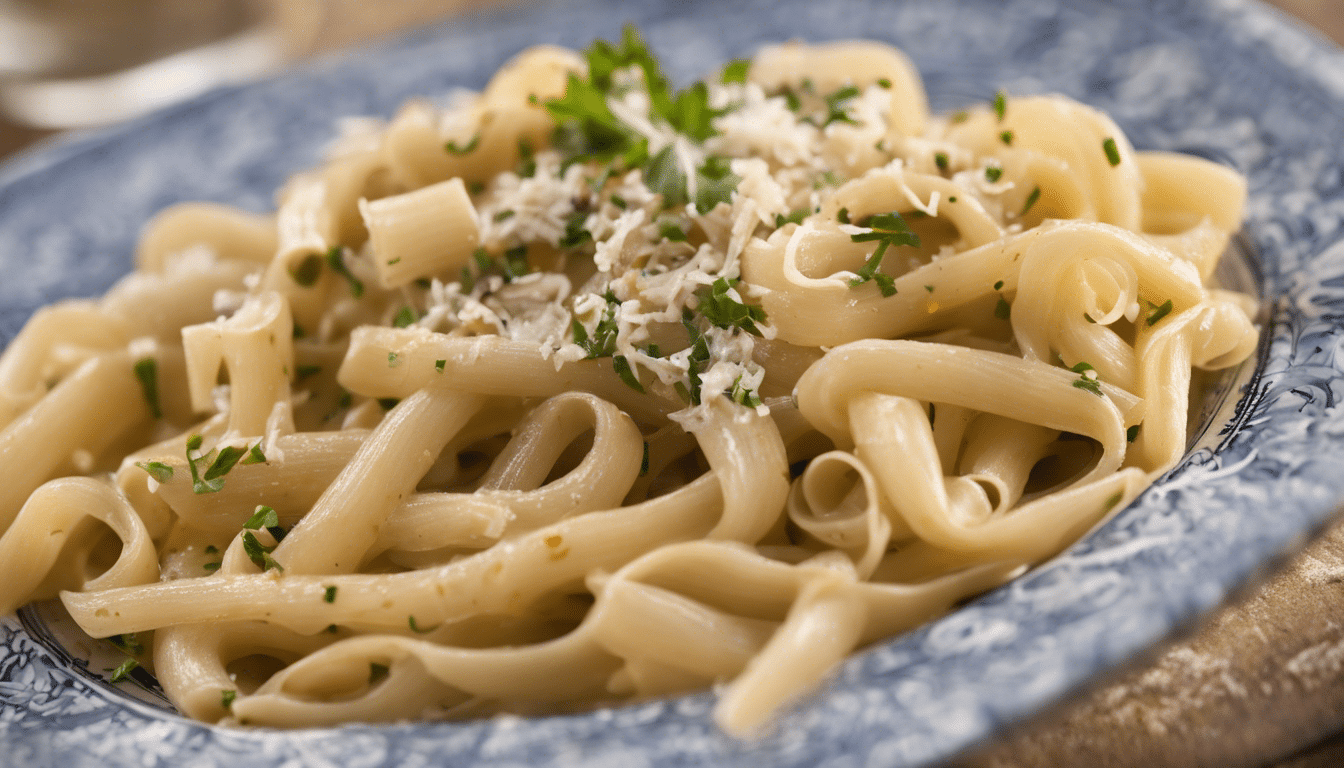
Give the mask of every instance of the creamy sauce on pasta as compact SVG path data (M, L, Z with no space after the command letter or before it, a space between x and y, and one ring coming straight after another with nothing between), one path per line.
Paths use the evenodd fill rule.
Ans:
M389 121L349 120L324 164L289 181L268 217L201 203L171 207L146 226L133 273L100 299L59 303L36 314L0 359L0 611L56 596L86 633L112 640L156 675L179 710L202 721L286 727L569 709L723 685L714 717L731 734L748 735L860 646L917 625L1061 550L1173 465L1184 451L1191 370L1234 367L1256 347L1252 298L1210 286L1214 266L1241 220L1246 184L1236 173L1198 158L1135 150L1105 114L1060 96L1005 96L954 115L930 116L917 74L901 52L873 42L774 45L685 90L672 89L635 33L582 54L546 46L523 51L480 92L406 105Z

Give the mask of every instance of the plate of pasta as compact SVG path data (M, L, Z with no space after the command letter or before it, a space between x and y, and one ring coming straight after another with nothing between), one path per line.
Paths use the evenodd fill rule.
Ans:
M921 766L950 758L1037 712L1189 624L1326 522L1344 495L1344 426L1334 408L1344 246L1337 245L1344 173L1331 140L1344 132L1339 54L1252 2L1074 3L1057 0L691 4L589 0L472 16L388 47L324 62L270 82L218 92L128 126L42 149L0 175L0 422L0 741L14 760L35 765L675 765Z

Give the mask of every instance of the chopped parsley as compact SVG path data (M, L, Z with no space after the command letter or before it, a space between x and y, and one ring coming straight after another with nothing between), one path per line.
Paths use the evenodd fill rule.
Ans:
M108 680L110 683L117 683L126 679L134 669L140 666L139 662L136 659L128 657L120 664L114 668L108 668L104 670L112 673Z
M324 602L329 603L334 603L337 595L337 586L334 585L330 585L325 587L323 598Z
M939 170L944 172L948 170L950 163L948 154L945 152L937 152L934 156L935 165Z
M157 360L152 357L145 357L136 361L134 365L134 373L140 384L144 397L152 415L156 419L161 418L163 414L160 402L158 386L158 375Z
M557 246L562 249L573 249L593 240L591 232L584 226L588 216L587 211L575 210L566 217L564 232L557 242Z
M986 180L992 183L998 182L1002 176L1003 168L999 166L987 166L985 169L985 176Z
M725 66L722 73L721 80L722 84L739 83L745 83L748 71L751 63L749 59L735 59L728 62Z
M344 261L344 248L339 245L333 245L327 251L325 257L327 264L332 270L345 277L349 284L353 297L358 298L362 296L364 289L363 283L349 270Z
M701 374L706 370L710 355L706 338L695 322L695 316L689 308L684 308L682 322L689 336L688 373L689 389L678 382L674 387L686 402L695 405L701 404Z
M994 311L994 316L1000 320L1009 320L1011 315L1011 306L1007 300L1003 297L999 295Z
M731 388L724 393L734 402L744 406L753 408L761 406L762 402L759 397L752 390L742 386L742 376L740 375L735 379Z
M519 163L516 171L517 175L523 178L529 178L534 176L537 168L535 158L535 151L530 141L525 137L519 139L518 144Z
M720 277L707 289L703 287L694 292L699 300L697 311L715 326L723 329L740 328L757 337L762 335L756 323L766 323L766 313L760 306L746 304L734 299L727 294L729 290L735 288L740 281L735 278L731 280Z
M1011 130L1005 130L999 133L999 137L1003 144L1011 146L1014 138L1014 132Z
M790 212L787 216L780 214L776 214L774 219L776 229L781 228L789 223L801 224L809 212L805 209L800 209ZM848 214L847 210L841 209L846 219L839 219L843 223L847 223Z
M1108 137L1102 142L1102 147L1109 163L1113 167L1117 166L1121 163L1121 158L1116 141L1112 137Z
M1038 202L1041 192L1039 185L1036 185L1026 199L1023 207L1019 215L1025 216L1030 209Z
M622 355L613 355L613 367L622 382L639 393L645 393L645 389L638 379L626 357Z
M218 492L223 486L226 476L241 459L244 464L264 463L265 458L260 449L260 442L250 450L230 445L193 458L191 453L198 452L203 442L203 437L199 434L193 434L188 439L186 446L186 456L192 478L194 493L199 494Z
M1160 305L1148 302L1152 310L1146 319L1146 325L1150 327L1166 317L1173 309L1173 301L1170 298Z
M658 221L659 232L659 236L667 241L676 242L686 242L688 238L686 230L681 222L675 218L671 217L663 218Z
M694 202L696 210L701 213L712 211L720 202L731 205L733 195L741 178L731 172L729 160L719 156L711 155L706 158L705 163L696 170L697 194Z
M1127 428L1126 434L1127 442L1131 443L1135 441L1139 433L1141 424L1136 424Z
M1079 374L1079 378L1072 382L1072 386L1088 391L1098 396L1102 396L1103 394L1093 366L1085 362L1080 362L1068 369Z
M1004 91L1000 90L996 92L993 100L992 107L998 121L1002 122L1006 114L1006 95Z
M393 327L400 328L405 328L415 323L418 319L414 310L409 305L403 305L393 319Z
M237 690L223 689L221 692L221 705L226 710L230 710L237 697Z
M250 530L243 534L243 547L250 560L264 571L272 569L283 572L283 566L270 555L276 547L263 545Z
M495 213L491 219L495 222L502 222L507 220L515 215L515 211L511 209L503 209Z
M323 262L322 256L315 254L308 254L299 264L289 270L292 279L299 285L305 287L313 287L320 275Z
M905 221L898 212L873 215L860 224L868 227L873 231L851 235L851 241L856 242L876 241L878 245L874 252L857 272L857 276L849 281L850 287L856 287L870 281L876 282L883 297L890 297L897 292L894 282L894 278L879 271L881 261L889 247L907 245L918 247L920 243L918 236L910 230Z
M435 361L434 366L437 373L443 373L445 369L446 365L446 359L439 359Z
M173 467L162 462L154 461L148 462L138 462L134 465L145 471L159 483L165 483L171 480L174 472Z
M144 647L135 633L127 633L110 636L106 639L120 650L130 655L139 655L144 653Z
M412 631L418 634L425 634L434 631L438 627L421 628L418 626L414 616L409 614L408 619L408 625Z
M859 124L856 120L849 115L847 111L848 103L861 94L857 87L850 85L841 88L823 97L826 108L826 115L822 120L819 127L824 127L836 122L851 124Z
M460 145L454 140L450 140L445 143L445 151L451 154L458 155L462 155L469 154L475 151L479 145L481 138L481 134L477 133L464 145Z

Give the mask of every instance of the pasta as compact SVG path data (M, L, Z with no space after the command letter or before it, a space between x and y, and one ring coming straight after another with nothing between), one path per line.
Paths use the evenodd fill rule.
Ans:
M918 74L898 50L869 41L771 46L682 91L671 88L636 32L596 44L584 54L547 46L522 51L480 93L458 92L446 106L410 102L388 121L351 121L322 166L292 178L271 216L210 204L178 204L147 224L132 273L100 299L67 301L37 312L0 360L0 612L55 597L90 636L110 639L155 675L180 711L201 721L286 727L567 710L723 685L715 717L725 732L747 737L859 647L918 625L1060 551L1170 468L1185 451L1192 370L1235 367L1256 348L1255 299L1212 284L1214 266L1241 220L1246 184L1236 173L1196 158L1135 150L1105 114L1060 96L1005 96L955 115L930 116Z

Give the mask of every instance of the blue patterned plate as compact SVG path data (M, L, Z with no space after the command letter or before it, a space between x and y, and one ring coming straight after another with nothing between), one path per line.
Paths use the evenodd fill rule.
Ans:
M140 122L29 155L0 174L0 339L10 339L34 308L57 297L98 295L128 269L137 229L154 211L175 200L217 200L263 211L285 176L314 162L343 114L387 115L406 97L480 85L510 54L539 41L583 47L595 37L615 38L623 21L636 21L675 77L686 81L769 40L870 37L891 41L909 53L924 74L935 110L987 99L999 88L1015 94L1062 92L1112 113L1139 148L1182 150L1227 162L1249 175L1251 194L1242 246L1264 287L1268 326L1259 366L1248 366L1202 442L1170 475L1065 554L949 616L856 655L821 693L789 711L765 739L747 745L719 735L709 717L713 696L703 694L578 715L283 732L221 729L186 721L149 695L136 698L101 681L63 651L32 614L0 622L0 752L9 764L30 766L313 765L679 766L683 765L872 766L924 765L947 758L1050 703L1184 626L1321 526L1344 494L1344 415L1335 406L1344 382L1337 333L1344 310L1344 152L1344 62L1339 52L1249 0L911 0L639 0L585 0L472 17L374 53L332 61L266 84L218 92Z

